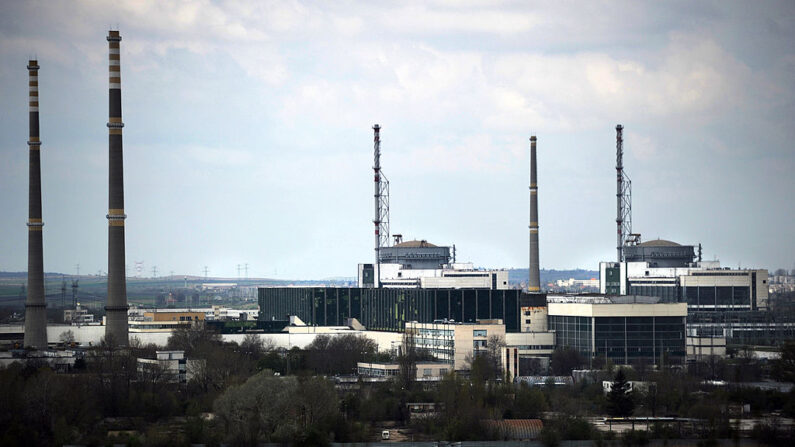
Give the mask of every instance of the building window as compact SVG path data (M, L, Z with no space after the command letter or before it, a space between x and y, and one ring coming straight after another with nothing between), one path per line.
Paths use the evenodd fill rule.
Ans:
M486 340L474 340L473 343L473 347L476 349L486 348Z
M431 369L429 368L424 368L423 371L423 376L426 377L431 376Z
M473 337L486 337L487 335L487 330L473 330Z

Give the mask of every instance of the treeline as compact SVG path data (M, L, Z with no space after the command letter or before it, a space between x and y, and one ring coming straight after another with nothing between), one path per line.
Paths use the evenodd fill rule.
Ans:
M0 445L39 445L127 443L133 445L188 445L193 443L247 445L263 442L291 443L297 445L325 445L331 442L370 442L381 421L394 421L400 426L413 428L417 440L495 440L503 436L487 421L505 419L544 418L543 438L550 446L563 439L602 439L606 436L587 423L587 416L678 416L702 420L698 433L676 433L661 425L640 436L655 437L699 436L714 439L740 436L730 421L733 408L750 403L752 416L772 414L795 417L795 393L706 385L703 379L721 376L720 361L730 376L740 370L752 371L748 377L795 379L795 343L784 346L781 359L767 364L741 350L731 359L700 363L689 369L671 368L656 370L649 368L621 369L605 361L597 376L572 386L533 387L504 381L490 353L471 359L470 375L451 374L433 386L413 380L413 366L424 358L407 338L400 353L379 353L373 341L357 335L319 336L305 349L279 350L264 336L248 335L239 343L224 342L219 334L197 329L176 330L168 341L168 349L184 350L188 359L199 360L188 367L188 384L173 383L173 376L156 369L138 370L136 358L154 358L156 346L133 343L124 349L107 339L87 352L71 373L57 374L42 364L16 364L0 370ZM358 361L387 361L399 362L401 372L397 380L380 383L356 382L339 390L328 376L353 374ZM551 357L554 372L566 374L583 365L583 359L570 350L560 349ZM775 425L760 425L753 434L759 439L792 441L792 432ZM434 403L434 412L412 422L407 403ZM644 381L649 387L628 391L628 381ZM613 381L613 392L604 394L601 380Z

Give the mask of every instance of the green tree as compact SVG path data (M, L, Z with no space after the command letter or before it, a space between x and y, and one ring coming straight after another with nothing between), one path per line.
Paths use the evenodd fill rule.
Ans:
M301 381L294 377L276 377L269 371L264 371L253 376L243 384L231 387L215 401L214 409L224 428L226 441L236 445L253 445L263 442L271 442L328 444L327 433L335 430L333 423L339 419L339 404L332 385L322 378L307 378Z
M630 385L625 376L623 369L619 369L612 384L611 389L607 397L607 410L610 415L616 417L623 417L630 416L634 409L634 403L630 391Z

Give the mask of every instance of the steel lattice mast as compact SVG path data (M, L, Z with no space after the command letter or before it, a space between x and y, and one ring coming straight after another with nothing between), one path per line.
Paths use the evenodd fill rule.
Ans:
M624 171L623 166L623 126L619 123L616 127L616 164L617 186L617 215L616 219L617 227L617 261L620 262L624 261L623 249L632 233L631 185L631 181Z
M389 183L387 179L381 171L380 160L381 153L380 148L380 126L376 123L373 127L374 133L374 163L373 167L374 173L374 216L375 256L374 287L380 287L380 248L388 246L390 237L389 226Z

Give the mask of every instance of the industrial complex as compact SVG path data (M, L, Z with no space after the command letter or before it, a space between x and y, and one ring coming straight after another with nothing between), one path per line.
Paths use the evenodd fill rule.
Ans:
M476 268L474 263L457 260L455 245L438 245L423 239L404 240L402 234L390 232L389 183L381 167L381 125L373 125L374 230L374 261L358 263L356 287L259 287L257 319L246 313L226 318L211 310L183 309L165 313L128 308L125 266L125 232L120 64L120 33L111 30L106 38L109 44L109 119L108 290L104 323L95 322L79 305L69 311L68 318L75 326L77 344L104 336L126 345L131 334L161 344L176 327L204 325L227 334L263 333L287 347L307 345L319 334L359 333L377 340L381 349L400 349L403 336L413 336L415 347L433 357L428 376L440 376L440 371L469 369L472 358L487 350L499 350L504 370L515 378L545 368L555 348L571 348L591 362L609 360L615 364L683 364L698 355L725 355L727 344L746 343L773 344L795 337L795 322L768 312L768 272L763 269L731 269L721 267L718 261L703 261L701 245L685 245L661 239L644 241L632 227L631 182L623 166L623 126L616 125L616 192L617 258L599 263L598 293L544 293L540 279L537 136L529 137L529 246L527 290L510 285L507 270ZM29 61L30 163L28 282L23 346L44 350L61 329L46 325L42 260L42 226L37 61ZM370 364L359 367L370 375L393 375L395 366ZM3 340L13 340L15 331L3 329Z

